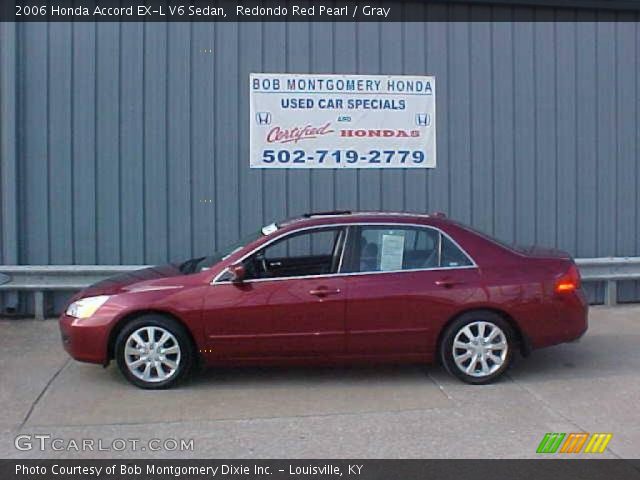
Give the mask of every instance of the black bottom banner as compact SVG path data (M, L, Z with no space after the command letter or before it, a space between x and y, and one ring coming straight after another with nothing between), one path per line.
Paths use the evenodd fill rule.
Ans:
M98 479L103 480L120 479L124 480L215 479L229 480L250 479L289 480L293 479L344 480L417 480L434 479L475 480L528 479L615 480L640 479L640 460L599 460L583 459L561 460L551 459L529 460L205 460L0 460L0 479L5 480L51 479L70 480Z

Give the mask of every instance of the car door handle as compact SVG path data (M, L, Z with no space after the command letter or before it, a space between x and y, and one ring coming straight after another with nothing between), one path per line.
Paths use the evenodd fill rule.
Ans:
M457 281L452 279L444 278L445 279L440 279L435 281L435 285L445 288L450 288L454 286L459 285L465 283L462 281Z
M341 292L340 289L330 289L322 287L319 288L310 290L309 294L320 297L324 297L329 295L338 294Z

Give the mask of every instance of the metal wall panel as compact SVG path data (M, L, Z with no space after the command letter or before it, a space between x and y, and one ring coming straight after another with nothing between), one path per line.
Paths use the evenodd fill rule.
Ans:
M0 22L0 261L4 264L18 264L18 245L19 241L17 208L18 198L17 177L18 179L16 125L17 113L16 91L17 35L15 25L10 23ZM18 295L13 292L0 295L0 306L9 311L15 311L18 306Z
M1 29L3 87L16 89L17 144L13 150L3 133L2 261L26 264L152 264L206 253L272 221L314 209L396 209L421 212L439 210L508 241L558 246L579 257L640 255L640 202L638 144L640 133L638 84L640 78L638 14L626 13L457 5L425 5L426 10L455 9L457 14L487 21L444 23L244 23L240 24L86 23L19 24ZM364 73L373 74L432 74L437 77L438 167L434 170L357 171L253 170L248 169L248 77L250 72ZM622 299L635 298L640 292L634 284L621 289ZM17 211L18 241L11 244L11 224ZM8 175L16 175L17 196L7 189ZM6 50L12 35L15 39L15 66ZM12 120L4 93L2 125ZM514 22L491 22L497 13L510 16Z

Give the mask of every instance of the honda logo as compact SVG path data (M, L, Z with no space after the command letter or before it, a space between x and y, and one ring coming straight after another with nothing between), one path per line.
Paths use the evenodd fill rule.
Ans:
M258 112L256 115L256 121L258 125L270 125L271 123L271 113L269 112Z
M416 125L421 126L429 126L431 123L431 118L430 114L424 113L419 113L417 114L416 115Z

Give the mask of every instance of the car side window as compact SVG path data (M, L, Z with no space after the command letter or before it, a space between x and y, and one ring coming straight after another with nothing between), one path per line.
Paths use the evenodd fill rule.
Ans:
M377 272L432 268L437 268L439 260L438 248L439 236L438 231L428 228L409 228L386 226L372 226L370 227L361 227L355 230L356 236L352 245L350 264L345 266L345 271L352 272Z
M246 272L246 279L257 279L291 277L328 274L337 272L343 233L343 228L325 228L321 229L295 233L278 240L257 252L244 261Z
M469 266L473 265L471 261L464 252L452 242L449 238L442 234L441 261L441 267L456 267Z

